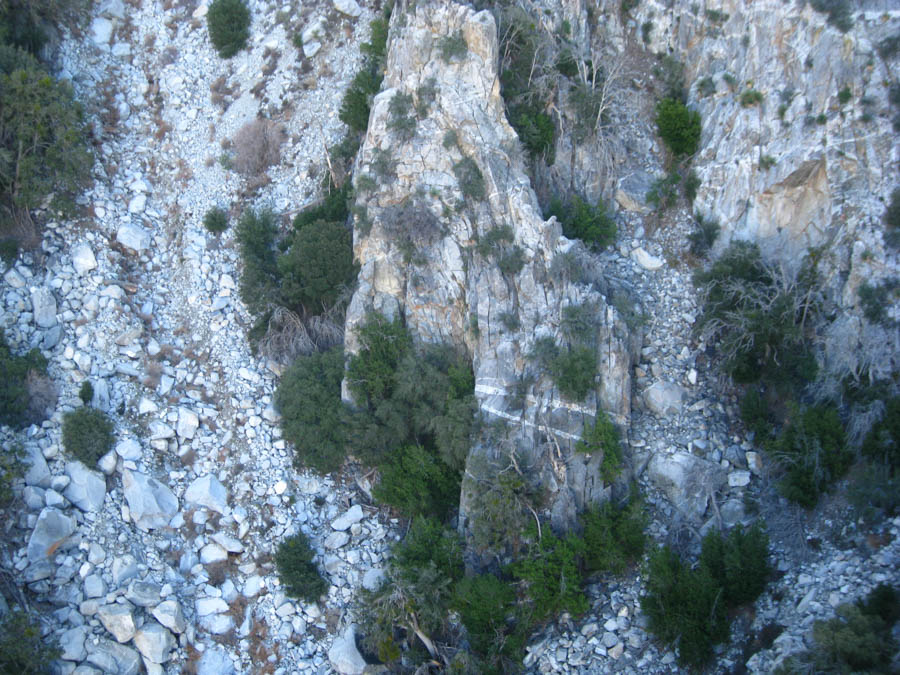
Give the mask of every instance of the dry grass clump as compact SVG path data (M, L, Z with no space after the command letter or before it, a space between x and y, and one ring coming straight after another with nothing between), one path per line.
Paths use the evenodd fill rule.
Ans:
M235 135L233 141L235 153L233 161L233 168L243 175L248 177L259 176L270 166L277 164L280 160L280 147L284 140L284 130L282 124L263 118L257 118L241 127Z

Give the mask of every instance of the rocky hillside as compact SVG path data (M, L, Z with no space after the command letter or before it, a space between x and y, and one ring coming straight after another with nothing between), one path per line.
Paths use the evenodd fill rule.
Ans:
M574 455L574 442L602 407L625 429L630 421L632 363L640 343L598 287L576 282L553 267L569 252L578 253L553 221L545 222L525 171L525 161L506 118L498 87L498 39L493 15L451 5L416 9L394 21L384 89L375 99L356 174L368 221L355 227L355 255L361 266L359 284L347 315L347 350L355 351L354 328L370 311L403 316L414 335L428 342L446 342L466 350L474 365L476 396L484 424L502 423L504 443L477 443L466 465L473 482L463 490L462 519L480 517L467 509L467 490L475 490L483 474L510 461L500 446L517 449L521 460L542 483L551 485L553 522L564 530L573 523L576 511L601 498L600 456ZM588 330L593 331L598 382L582 401L564 397L531 355L539 337L563 342L565 310L583 310ZM408 95L416 111L409 134L396 128L398 117L415 113L394 111L395 100ZM465 41L459 57L441 57L442 42L457 33ZM370 192L360 189L360 175L376 181ZM377 162L390 162L387 172Z
M355 330L371 311L402 317L418 341L451 344L473 362L477 403L485 424L469 455L458 520L463 531L482 515L470 508L481 481L513 459L550 494L545 513L557 530L569 527L586 504L610 497L598 457L577 453L574 444L599 413L608 413L625 439L627 470L617 482L638 481L651 514L647 532L656 543L694 542L711 529L767 518L776 577L749 615L736 622L732 645L717 648L715 670L769 672L786 656L811 646L811 625L883 582L900 584L900 519L886 520L869 538L853 532L840 499L809 515L777 495L772 464L739 421L738 402L693 327L702 309L684 258L692 213L684 201L661 217L645 201L653 181L669 169L653 123L655 99L667 87L664 53L683 63L686 100L703 118L700 147L691 164L701 182L692 208L719 219L718 253L733 240L757 241L767 259L792 267L809 247L825 246L829 320L819 336L830 371L881 377L897 371L897 329L864 320L858 288L897 275L897 251L884 244L882 216L897 181L898 147L890 89L898 58L876 48L900 27L900 11L866 1L845 33L808 5L765 0L706 3L602 0L527 6L540 30L556 34L564 17L581 58L609 64L608 112L600 132L576 143L574 112L560 95L554 164L545 167L528 158L508 121L500 88L501 35L493 13L443 1L394 9L384 83L354 165L354 255L361 269L346 319L346 352L359 351ZM361 589L376 589L405 524L371 503L365 471L325 477L295 468L272 401L283 366L252 353L246 335L253 320L238 296L242 267L233 231L214 236L201 222L215 205L235 216L251 206L290 215L318 198L332 149L345 131L337 113L377 8L349 0L285 6L252 0L249 48L226 61L208 43L206 2L106 0L96 4L84 30L63 30L52 56L56 75L70 80L86 107L96 150L92 186L79 196L82 216L64 221L45 211L42 244L4 268L0 301L6 339L17 354L38 347L59 393L55 411L44 423L1 431L4 453L21 446L28 465L0 531L5 596L39 610L42 635L60 641L59 673L371 672L357 646L355 623ZM636 571L587 586L589 610L580 617L563 614L532 637L523 663L529 672L678 672L675 647L654 639L641 605L647 577ZM617 204L615 246L594 252L563 236L559 222L541 213L551 191L568 191ZM114 420L116 443L93 467L74 460L62 447L63 416L83 406L77 394L85 381L94 388L90 404ZM576 312L597 368L587 395L575 402L540 365L535 353L546 340L570 349ZM318 604L289 598L272 561L279 543L299 531L308 536L328 589ZM239 131L259 118L273 134L274 161L247 166ZM896 298L885 306L888 318L897 319Z

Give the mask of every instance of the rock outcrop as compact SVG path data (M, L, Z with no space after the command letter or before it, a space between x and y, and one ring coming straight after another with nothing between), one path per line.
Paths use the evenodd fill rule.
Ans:
M598 473L599 457L574 456L571 448L600 407L624 428L630 416L630 371L636 343L616 309L607 303L597 284L578 283L553 265L564 253L574 254L576 243L563 237L555 220L545 221L525 170L525 162L516 135L507 122L499 89L497 29L492 15L453 4L421 6L393 21L384 90L373 101L369 127L355 176L376 176L379 186L367 191L357 185L367 216L355 225L354 251L361 268L358 287L346 317L346 348L351 354L359 348L353 331L370 310L402 317L415 337L425 342L445 342L464 348L473 361L479 410L489 424L500 421L505 429L503 442L478 443L470 455L466 474L472 479L505 463L513 449L533 481L548 491L555 525L566 527L585 503L601 499L604 487ZM564 307L590 307L599 369L594 390L582 401L567 400L528 355L540 337L549 337L563 344L561 326ZM406 137L397 131L391 101L398 95L412 96L419 111L414 133ZM484 199L462 189L457 174L474 163L484 180ZM460 32L468 46L464 56L446 60L441 57L440 39ZM512 239L485 255L475 247L504 225L512 229ZM501 270L498 261L505 253L521 252L522 268ZM464 521L471 484L466 483L460 503Z

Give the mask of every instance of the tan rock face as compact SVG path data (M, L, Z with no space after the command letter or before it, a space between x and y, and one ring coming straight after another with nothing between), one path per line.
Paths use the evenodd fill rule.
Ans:
M395 317L400 312L414 336L425 342L449 342L464 348L473 360L478 403L488 422L502 421L506 437L531 469L533 479L551 491L551 510L560 525L571 521L578 506L601 497L604 488L595 462L550 462L552 447L569 456L586 420L593 418L599 404L620 425L627 426L630 414L630 372L635 343L620 316L591 285L573 283L551 268L554 258L572 247L555 221L545 222L525 171L518 140L505 117L499 91L496 26L491 14L453 4L418 8L412 13L394 16L384 91L376 97L355 177L370 175L379 185L361 196L371 228L355 227L354 250L361 267L358 286L346 318L346 348L351 354L359 348L354 329L372 309ZM595 309L599 371L596 388L583 402L564 401L550 380L527 356L538 337L549 336L562 343L560 328L563 307L586 303ZM501 272L497 255L483 256L475 251L475 244L495 228L510 226L514 241L501 244L503 252L519 247L525 263L519 272ZM404 141L392 128L391 101L396 94L408 94L428 113L417 115L415 135ZM453 168L468 157L484 177L485 198L481 200L463 195ZM461 31L468 47L465 55L445 62L440 53L441 39ZM499 462L502 452L496 443L480 443L472 454ZM522 378L534 377L523 406L514 407L515 389ZM392 175L378 175L378 164L387 157L393 165ZM465 513L468 489L464 484L461 507ZM433 100L426 105L426 89L433 91Z

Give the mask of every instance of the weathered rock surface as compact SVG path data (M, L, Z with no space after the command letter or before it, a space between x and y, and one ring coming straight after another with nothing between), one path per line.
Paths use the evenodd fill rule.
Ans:
M366 667L366 663L357 649L355 639L355 624L351 624L340 637L336 638L328 652L328 659L335 671L343 675L362 675Z
M217 478L212 473L195 479L185 492L184 499L188 504L205 507L222 514L227 512L227 490Z
M141 530L148 530L166 527L171 519L178 511L178 500L169 488L155 479L142 473L125 469L123 473L123 485L125 498L128 503L132 519Z
M80 461L66 463L66 473L70 481L63 494L73 504L83 511L95 511L102 507L106 492L106 482L102 475L85 467Z
M685 452L677 452L671 455L661 454L654 455L649 464L648 469L649 476L675 506L687 516L696 521L700 520L707 509L710 497L725 483L725 471L718 465Z
M157 664L163 664L169 660L171 651L176 645L175 639L167 629L157 623L151 621L135 632L134 643L139 652L148 660Z
M57 551L62 549L71 543L69 538L75 532L76 524L74 520L57 509L48 507L41 511L28 542L27 553L28 559L32 561L38 561L51 556Z
M103 625L115 638L120 643L125 643L129 641L134 637L136 628L132 608L123 604L102 605L98 610L97 615Z

